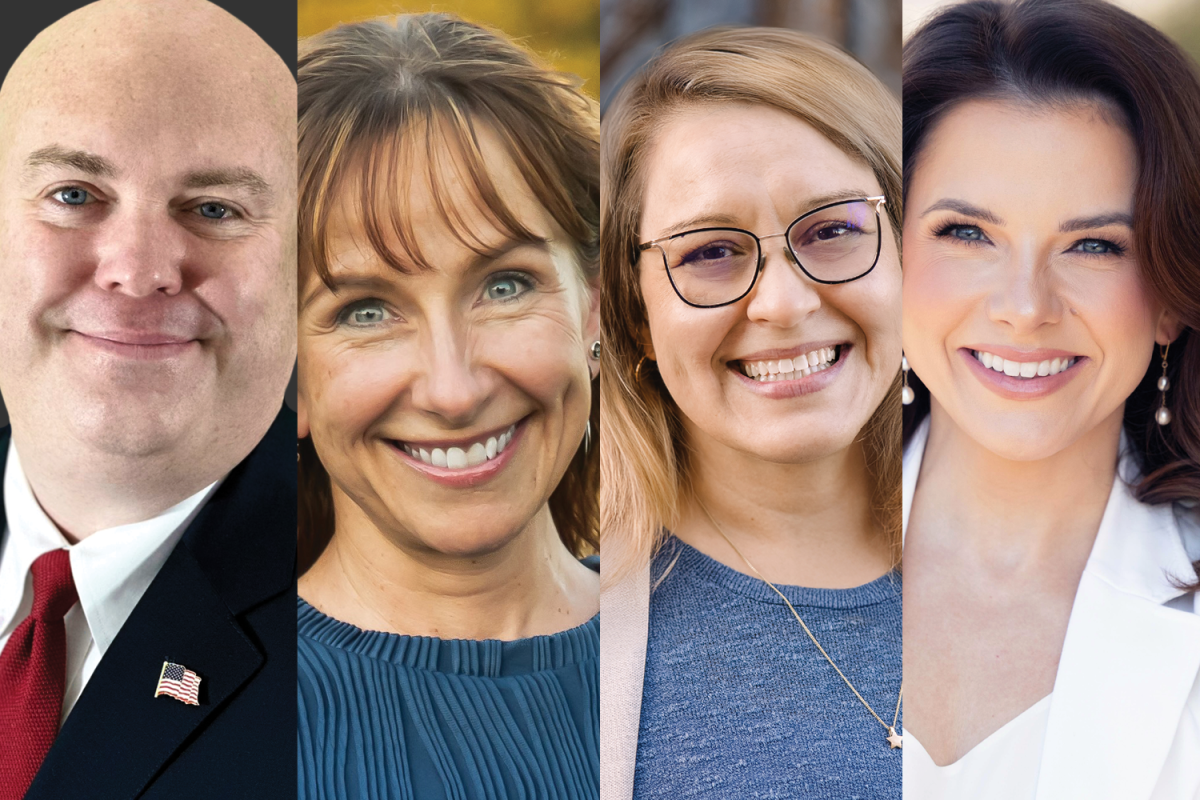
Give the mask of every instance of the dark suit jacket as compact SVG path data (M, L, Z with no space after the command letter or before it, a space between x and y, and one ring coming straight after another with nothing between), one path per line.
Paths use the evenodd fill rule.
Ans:
M97 667L37 774L25 800L59 800L79 798L295 798L297 793L296 748L296 634L295 567L297 483L294 463L295 414L284 408L260 444L227 477L187 529ZM164 659L179 663L201 676L199 707L154 694ZM9 431L0 432L0 472L8 449ZM5 524L0 504L0 531Z

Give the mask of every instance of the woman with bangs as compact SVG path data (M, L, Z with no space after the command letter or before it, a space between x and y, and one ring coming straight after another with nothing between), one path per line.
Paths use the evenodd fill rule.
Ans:
M444 14L424 14L343 26L302 43L299 65L300 264L299 359L300 512L299 651L299 777L301 798L384 797L448 798L595 797L598 793L598 579L597 545L598 404L593 387L598 371L598 129L596 104L501 35Z
M899 798L901 791L901 586L897 567L900 524L900 104L864 66L822 40L784 29L712 29L671 44L624 87L604 117L602 159L603 354L602 548L605 555L602 649L602 796L606 798Z
M904 170L907 213L904 231L904 346L911 373L905 424L905 796L914 800L1059 800L1195 800L1200 797L1200 530L1194 512L1200 493L1200 343L1191 341L1200 319L1200 247L1200 86L1195 65L1167 36L1112 4L1087 0L967 2L939 13L912 35L904 50Z

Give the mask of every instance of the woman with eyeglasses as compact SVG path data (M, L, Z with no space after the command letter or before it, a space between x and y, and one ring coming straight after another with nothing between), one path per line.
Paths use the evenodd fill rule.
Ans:
M606 564L602 597L602 797L896 798L900 797L901 589L897 568L900 524L900 119L898 102L863 66L827 43L789 30L714 29L672 44L623 88L602 123L603 407L608 435L602 448L601 537Z
M1200 322L1200 84L1195 63L1165 35L1116 5L1092 0L1025 0L1016 3L968 2L946 8L913 34L904 49L905 264L903 326L912 402L905 411L905 796L913 800L1130 800L1195 800L1200 797L1200 529L1200 342L1191 341Z
M300 578L298 588L298 759L300 798L400 798L472 800L597 797L599 790L598 706L599 578L596 558L599 319L597 294L599 198L597 103L503 35L447 14L430 13L340 26L301 43L299 63L300 273L299 290Z

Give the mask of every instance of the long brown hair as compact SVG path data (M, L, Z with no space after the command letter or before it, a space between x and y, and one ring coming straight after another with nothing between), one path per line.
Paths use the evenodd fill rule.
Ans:
M329 284L327 228L333 204L355 188L366 238L381 260L398 271L431 268L419 251L402 193L394 191L414 154L423 155L434 200L445 223L462 243L484 256L487 250L445 199L436 154L448 151L475 191L479 207L500 230L519 240L533 236L500 198L480 152L476 129L483 125L498 136L537 199L573 241L586 279L593 285L599 280L599 128L597 103L579 91L578 80L552 70L503 35L448 14L432 13L343 25L299 43L299 255L302 288L313 272ZM580 447L548 503L563 544L578 556L595 550L598 544L598 446ZM330 479L308 437L300 442L298 558L301 572L311 566L333 535L334 518ZM599 396L593 380L590 422L593 440L599 435Z
M1200 500L1200 347L1189 342L1200 321L1200 244L1193 233L1200 225L1200 84L1194 63L1169 38L1135 16L1108 3L1091 0L1023 0L1017 3L969 2L946 9L923 25L908 41L903 50L904 172L910 176L919 168L922 149L931 130L954 106L977 97L1011 97L1035 102L1098 101L1118 107L1138 149L1138 176L1134 199L1134 246L1143 279L1157 300L1188 326L1169 348L1167 403L1173 418L1168 426L1157 425L1153 416L1160 402L1161 359L1156 351L1141 382L1125 404L1124 427L1143 476L1133 489L1143 503L1194 502ZM931 407L928 390L910 373L916 399L904 412L905 439L910 438Z
M715 28L673 43L623 87L604 117L601 165L603 175L601 256L603 263L602 321L605 335L601 388L603 416L609 434L601 446L601 522L606 585L645 565L659 543L663 527L675 524L688 486L688 461L679 409L643 352L638 333L649 325L638 276L637 238L642 210L645 156L664 117L684 106L725 102L745 102L775 107L808 123L853 160L870 166L887 198L886 209L898 241L901 225L900 118L898 101L866 68L837 48L817 38L793 31L769 28ZM873 512L899 558L901 518L901 450L900 383L898 374L888 394L861 432L873 484Z

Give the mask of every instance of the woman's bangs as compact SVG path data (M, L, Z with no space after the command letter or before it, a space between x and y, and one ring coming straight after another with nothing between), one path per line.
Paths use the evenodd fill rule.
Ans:
M325 222L317 222L322 232L328 227L328 219L341 198L346 198L349 217L357 223L358 233L381 261L400 273L436 269L436 265L421 251L413 219L411 198L418 195L457 241L483 258L495 253L494 231L513 241L535 241L541 238L528 229L503 200L489 172L471 118L452 109L410 121L402 130L366 138L328 171L329 177L322 189ZM329 265L331 257L328 239L322 235L312 250L313 267L325 282L330 283ZM467 187L466 196L458 187Z

